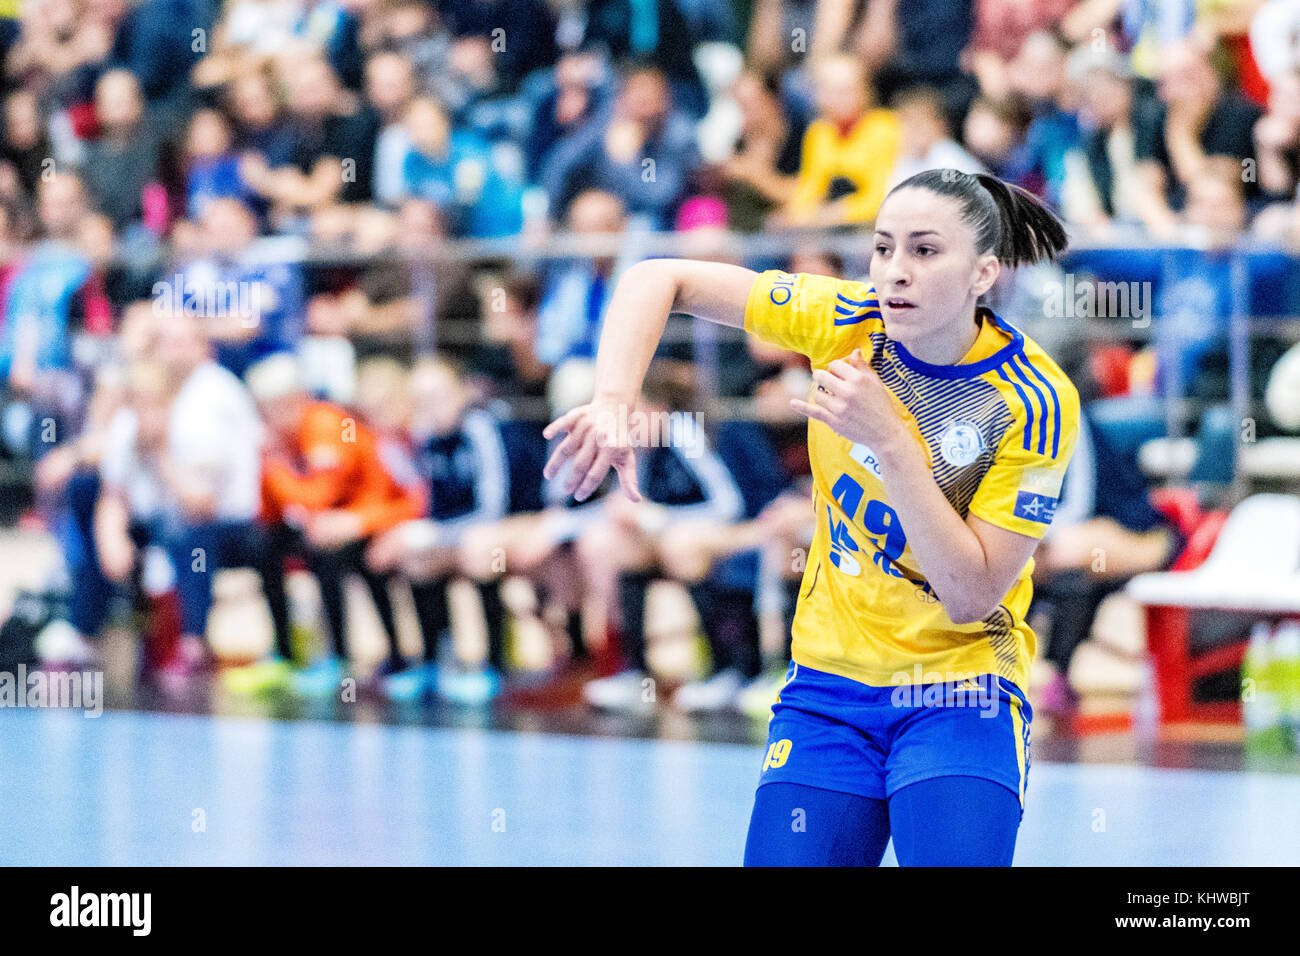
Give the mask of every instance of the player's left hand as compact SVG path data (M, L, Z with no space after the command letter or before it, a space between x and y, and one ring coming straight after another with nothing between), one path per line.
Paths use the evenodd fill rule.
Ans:
M823 422L843 437L878 448L909 434L902 415L906 412L862 356L860 349L855 349L847 359L835 359L825 369L813 370L813 378L817 387L815 404L795 399L790 402L792 408L810 418Z

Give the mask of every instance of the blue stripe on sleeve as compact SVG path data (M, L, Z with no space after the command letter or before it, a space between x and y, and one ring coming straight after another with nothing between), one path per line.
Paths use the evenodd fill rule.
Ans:
M1054 410L1054 421L1052 445L1052 458L1056 459L1059 449L1059 444L1061 421L1059 398L1055 389L1047 378L1031 363L1025 360L1025 364L1050 392L1052 398Z
M1042 411L1042 417L1039 422L1039 441L1037 450L1039 454L1046 454L1046 438L1048 413L1046 400L1040 389L1030 381L1028 377L1022 370L1014 355L1009 363L1016 375L1035 395Z
M998 374L1003 380L1012 385L1021 400L1026 412L1026 420L1023 441L1024 450L1031 450L1032 436L1032 427L1034 419L1033 409L1026 394L1019 384L1007 375L1003 367L999 366L996 370Z

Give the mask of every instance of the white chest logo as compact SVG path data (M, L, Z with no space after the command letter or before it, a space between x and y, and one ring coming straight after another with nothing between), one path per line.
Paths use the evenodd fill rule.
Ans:
M978 426L970 421L953 421L946 426L939 439L939 450L944 461L955 467L963 467L972 463L985 448L984 438Z

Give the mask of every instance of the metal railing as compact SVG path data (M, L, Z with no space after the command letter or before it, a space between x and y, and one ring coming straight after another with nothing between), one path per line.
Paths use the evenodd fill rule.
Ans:
M804 251L838 254L849 277L866 277L870 261L873 234L868 229L796 230L747 234L713 231L674 233L631 231L601 235L531 234L496 240L436 240L423 247L405 246L364 253L346 244L322 244L294 237L260 239L249 251L259 261L293 263L307 270L409 265L411 292L423 305L409 335L416 353L432 351L441 344L464 345L475 342L479 322L440 321L436 308L444 268L454 265L481 273L505 273L512 270L543 271L567 261L606 258L625 264L655 256L701 258L730 261L756 268L783 268L791 255ZM1269 337L1289 342L1300 340L1300 280L1285 314L1252 318L1249 261L1257 255L1277 257L1281 251L1244 239L1235 248L1213 252L1216 261L1229 261L1230 308L1221 325L1229 356L1229 402L1238 421L1258 410L1250 394L1249 374L1252 338ZM745 414L745 402L716 403L719 343L743 332L675 317L665 331L667 342L693 342L700 392L716 409ZM1071 335L1077 342L1155 342L1168 359L1181 347L1178 334L1166 335L1166 316L1156 313L1146 325L1105 316L1072 317ZM1177 361L1166 361L1161 396L1170 436L1181 436L1198 405L1185 397ZM1138 257L1161 256L1162 282L1170 282L1173 254L1211 255L1206 251L1137 242L1114 247L1081 242L1070 249L1060 268L1069 273L1073 261L1092 252L1126 249ZM104 267L167 277L178 267L168 248L120 249ZM1052 321L1043 315L1025 314L1023 298L1019 313L998 311L1014 324ZM1014 302L1018 277L995 294L998 301ZM1300 278L1300 256L1287 259L1290 274Z

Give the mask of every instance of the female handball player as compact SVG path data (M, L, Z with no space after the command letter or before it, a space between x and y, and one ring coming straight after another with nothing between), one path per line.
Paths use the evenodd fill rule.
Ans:
M670 312L683 313L739 328L810 359L816 389L792 406L807 417L816 528L794 617L791 664L773 712L745 849L745 865L879 865L891 835L900 865L1010 865L1026 796L1032 711L1024 696L1036 638L1027 624L1033 552L1052 517L1079 423L1079 396L1069 380L1038 345L979 302L1005 268L1057 258L1067 245L1064 227L1034 196L997 178L945 169L922 172L893 187L879 208L868 283L686 260L651 259L628 268L616 287L601 334L594 399L549 423L546 438L565 433L544 469L549 479L569 464L566 488L585 500L613 466L625 495L639 501L630 416Z

